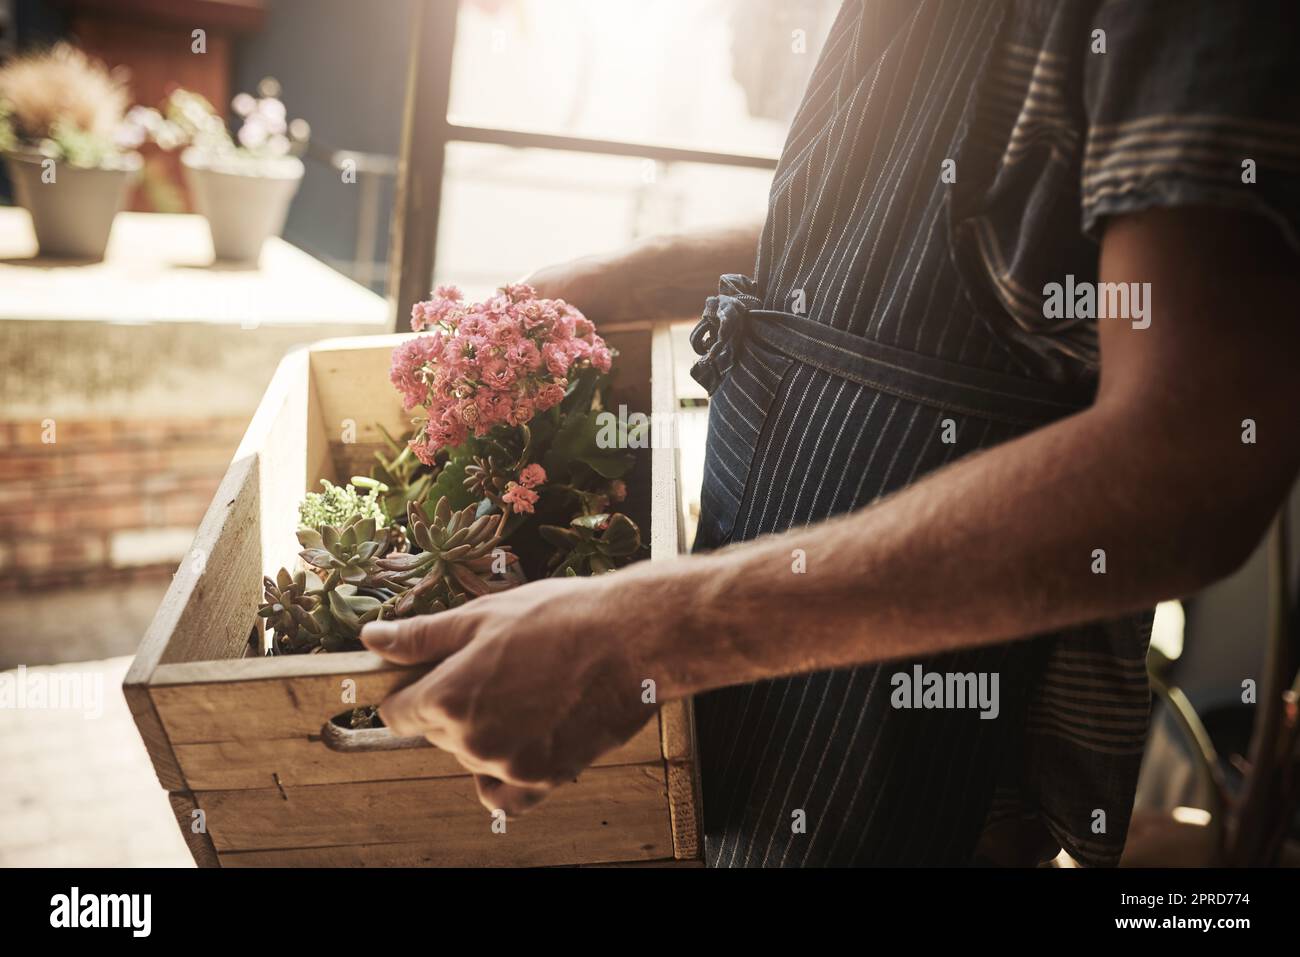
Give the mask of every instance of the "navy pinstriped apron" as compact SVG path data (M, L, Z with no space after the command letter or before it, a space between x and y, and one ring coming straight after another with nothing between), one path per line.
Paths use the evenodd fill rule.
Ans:
M976 711L894 711L889 704L891 674L911 667L892 663L827 675L800 676L712 693L696 703L701 740L706 850L712 865L834 864L921 865L969 861L991 804L1001 755L1014 749L1029 686L1043 666L1043 646L1030 642L925 658L925 671L999 674L1000 719L981 720ZM784 500L787 477L777 472L759 488L758 450L789 437L773 432L770 408L793 365L817 373L826 391L848 385L910 417L926 416L926 432L934 438L946 418L1002 435L1027 431L1087 406L1089 391L1015 377L906 351L782 311L762 308L748 277L727 275L692 334L692 345L701 355L691 373L711 393L713 407L743 414L711 415L697 549L716 548L733 540L738 519L745 519L744 538L775 530L781 509L762 522L774 497ZM854 505L896 490L920 472L914 458L899 467L899 451L882 438L862 450L868 453ZM810 697L820 696L823 707L832 686L840 692L839 709L852 705L855 735L815 736ZM928 761L970 762L954 775L961 789L944 791L935 766L922 776L907 769L928 751ZM803 811L809 837L792 832L795 811ZM800 762L781 755L791 744L802 751ZM814 791L793 804L791 799L810 784ZM798 772L813 772L802 788Z
M775 174L753 277L725 275L691 338L700 358L693 373L711 394L698 551L803 526L864 506L971 452L993 446L1087 406L1096 387L1096 362L1079 356L1089 330L1021 331L991 296L978 212L997 175L1017 114L998 110L1004 67L1025 98L1033 71L1016 71L1021 48L1032 50L1053 5L1029 3L1028 34L1018 35L999 0L848 0L832 27ZM1123 845L1150 706L1143 665L1150 616L1136 616L1034 639L931 657L920 662L927 671L999 674L1000 710L997 720L981 720L976 709L895 710L889 677L912 661L801 675L715 691L696 699L706 859L711 866L890 865L960 864L983 858L982 840L995 825L1013 825L1030 859L1064 848L1085 864L1114 864ZM1052 217L1046 239L1034 247L1081 278L1095 278L1096 251L1062 213L1078 192L1054 207L1040 196L1027 207ZM1031 174L1049 165L1046 148L1018 167ZM955 186L938 175L949 158L957 158Z

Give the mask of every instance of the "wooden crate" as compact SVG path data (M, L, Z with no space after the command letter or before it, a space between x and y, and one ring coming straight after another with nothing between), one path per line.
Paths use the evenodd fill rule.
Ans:
M451 756L434 748L340 751L327 742L329 718L343 711L343 681L355 681L356 704L375 703L424 671L392 665L368 652L257 658L250 651L263 575L296 562L297 504L323 477L339 483L367 467L380 439L375 422L398 434L409 425L386 375L391 351L401 335L325 341L284 358L123 683L128 703L196 861L203 866L361 865L556 865L696 861L698 805L690 702L669 702L641 732L497 835L477 798L472 778ZM642 324L601 330L620 353L612 388L614 400L636 410L671 411L674 399L671 339L667 325ZM627 510L649 535L652 561L677 555L681 538L674 449L643 449L630 480Z

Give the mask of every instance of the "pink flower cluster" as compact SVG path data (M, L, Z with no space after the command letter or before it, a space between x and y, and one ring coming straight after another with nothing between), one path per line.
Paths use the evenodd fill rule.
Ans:
M534 463L526 466L520 471L518 482L509 482L501 498L517 513L533 513L540 494L534 490L536 486L546 481L546 472L540 464Z
M610 369L611 352L582 312L560 299L539 299L531 286L520 284L507 286L482 303L466 304L456 286L439 286L430 299L412 307L412 327L418 331L431 330L431 334L410 340L395 348L389 378L402 395L405 410L424 407L428 419L410 444L416 456L430 465L439 449L461 445L470 434L482 436L498 425L520 426L563 400L571 371L584 362L604 373Z

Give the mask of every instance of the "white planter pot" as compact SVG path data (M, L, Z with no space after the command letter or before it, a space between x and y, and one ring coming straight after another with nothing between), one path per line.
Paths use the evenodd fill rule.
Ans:
M188 155L182 155L182 165L197 208L209 223L216 260L256 263L266 238L281 234L290 204L301 183L304 167L298 159L290 157L259 165L257 174L252 174L204 165Z
M41 256L99 260L103 258L115 215L125 204L130 187L139 173L141 162L138 154L128 154L119 168L79 168L58 161L48 168L46 158L34 153L9 153L5 157L18 204L30 211Z

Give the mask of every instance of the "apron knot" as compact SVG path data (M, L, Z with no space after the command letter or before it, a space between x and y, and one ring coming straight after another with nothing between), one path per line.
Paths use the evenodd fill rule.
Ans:
M735 360L749 310L761 303L753 293L753 282L747 277L734 274L721 276L718 295L708 297L700 319L690 334L690 343L699 358L690 369L691 376L712 395Z

